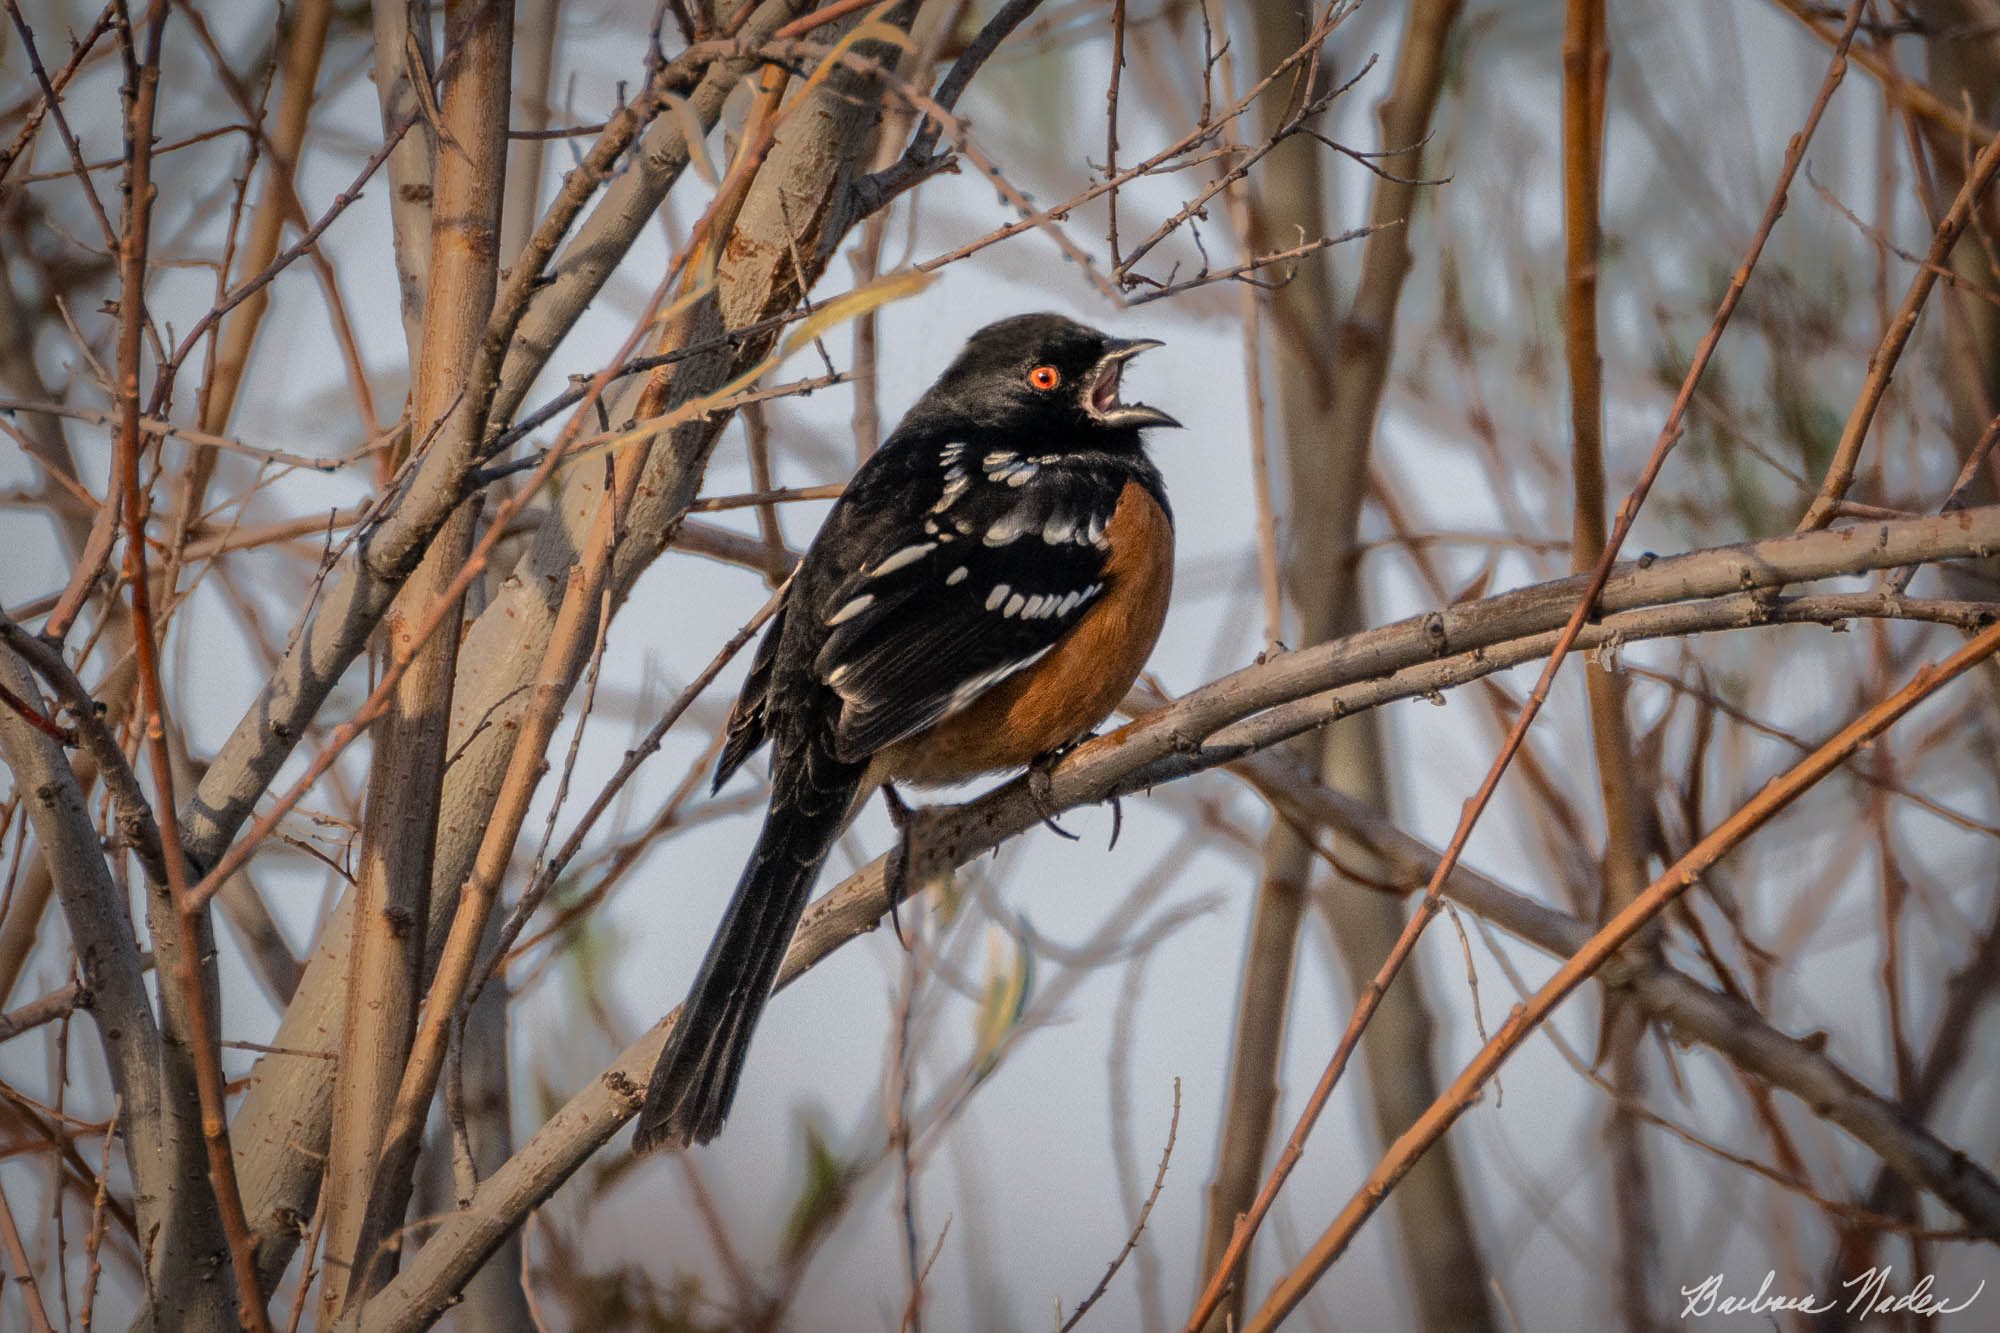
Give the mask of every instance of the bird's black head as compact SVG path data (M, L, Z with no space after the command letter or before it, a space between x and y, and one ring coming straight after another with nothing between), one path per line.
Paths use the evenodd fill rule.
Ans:
M1136 443L1139 427L1180 425L1169 414L1143 403L1126 403L1119 396L1121 372L1130 358L1161 343L1148 339L1119 339L1055 314L1039 313L1004 319L979 330L910 414L910 418L950 427L980 427L1046 432L1053 437L1080 431L1089 439L1113 432Z

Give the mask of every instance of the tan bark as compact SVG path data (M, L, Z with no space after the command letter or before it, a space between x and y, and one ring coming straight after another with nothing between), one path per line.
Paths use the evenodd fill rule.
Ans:
M1410 263L1409 224L1418 200L1416 187L1377 177L1372 186L1370 221L1397 224L1370 237L1363 254L1361 282L1344 316L1333 293L1327 262L1311 262L1270 298L1288 478L1285 579L1305 645L1339 637L1366 624L1365 601L1352 554L1368 480L1370 450L1392 350L1395 310ZM1267 839L1238 1006L1223 1141L1209 1195L1200 1277L1212 1274L1263 1180L1277 1095L1277 1070L1306 888L1316 871L1314 852L1289 824L1275 820ZM1475 1234L1450 1155L1440 1152L1420 1165L1395 1210L1414 1300L1426 1328L1483 1329L1492 1325ZM1400 1133L1436 1094L1430 1019L1418 974L1386 996L1363 1047L1377 1131L1385 1141ZM1457 0L1434 0L1411 10L1392 87L1379 110L1383 146L1406 147L1425 139L1442 80L1445 44L1460 10ZM1259 186L1254 247L1267 251L1298 235L1325 235L1324 188L1312 144L1295 140L1276 149ZM1363 714L1294 744L1298 757L1333 786L1382 808L1389 804L1388 760L1374 715ZM1373 974L1401 930L1402 906L1378 895L1345 892L1326 900L1325 914L1352 988ZM1274 66L1305 39L1310 18L1289 5L1259 6L1256 45L1262 66ZM1411 180L1421 175L1421 155L1413 150L1384 160L1385 170ZM1240 1315L1245 1284L1240 1277L1209 1329ZM1357 873L1373 879L1382 869L1361 849L1353 857ZM1288 110L1275 95L1263 105L1267 131Z
M401 592L386 622L385 646L393 654L416 653L376 737L349 948L345 1037L335 1079L333 1130L328 1160L322 1317L336 1319L350 1296L350 1274L368 1263L362 1218L377 1175L378 1153L410 1045L423 962L431 860L459 639L454 616L421 647L408 639L457 574L476 536L478 504L470 501L452 515ZM511 83L512 13L511 0L452 0L446 6L446 64L441 108L448 145L439 154L421 354L411 408L413 446L468 449L478 428L452 422L471 413L464 389L495 301Z

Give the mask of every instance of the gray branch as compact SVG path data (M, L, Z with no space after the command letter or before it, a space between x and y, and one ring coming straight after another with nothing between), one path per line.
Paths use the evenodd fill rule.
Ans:
M141 1242L151 1324L158 1329L220 1327L228 1322L227 1284L203 1279L214 1266L226 1267L226 1256L218 1249L207 1266L172 1245L193 1236L217 1237L199 1122L183 1114L194 1105L162 1098L164 1070L161 1034L143 980L143 967L127 905L111 874L78 780L60 746L10 709L0 708L0 753L11 772L53 880L82 974L92 997L90 1011L120 1108L120 1123L133 1182L133 1209ZM19 655L0 646L0 684L47 712L38 683Z
M856 216L845 205L849 180L869 156L862 150L874 127L880 98L860 74L837 68L810 104L789 115L735 222L715 291L691 313L685 344L709 348L673 365L668 409L726 385L762 361L779 335L776 317L802 301ZM603 497L603 469L588 464L567 472L559 500L527 551L466 635L453 697L450 750L437 833L428 939L442 944L512 749L513 720L526 699L522 689L542 660L566 580ZM259 1238L259 1268L269 1280L283 1272L317 1194L329 1127L329 1091L319 1060L273 1053L259 1061L234 1129L246 1209ZM612 569L613 596L621 603L639 576L669 545L694 498L725 418L683 424L652 442ZM334 1050L340 1042L350 905L344 897L322 935L272 1045L285 1050ZM612 415L627 420L645 382L637 381ZM767 22L767 5L752 22Z
M1406 620L1253 666L1212 683L1075 752L1051 773L1050 795L1057 810L1096 802L1245 758L1307 728L1359 710L1454 687L1548 653L1586 580L1578 576ZM1983 555L2000 541L2000 505L1950 515L1832 530L1623 564L1607 585L1602 604L1623 609L1587 628L1577 645L1585 652L1646 638L1873 615L1971 624L2000 613L1990 604L1924 603L1866 593L1776 600L1753 591L1919 560ZM397 1279L370 1306L370 1328L416 1329L435 1317L493 1247L636 1114L646 1079L679 1011L623 1051L611 1067L557 1111L511 1160L483 1183L468 1207L443 1220ZM1822 1057L1770 1028L1749 1029L1749 1014L1683 976L1651 974L1630 982L1635 997L1775 1084L1793 1090L1979 1227L2000 1234L2000 1184ZM925 813L909 884L969 860L1041 822L1042 814L1025 781L1017 780L968 804ZM781 988L849 941L876 928L889 909L880 857L808 907L779 977ZM1586 924L1527 898L1489 895L1464 902L1535 945L1565 955L1590 933ZM1447 891L1481 879L1466 870Z
M1820 1050L1773 1027L1753 1006L1703 985L1677 969L1638 957L1630 976L1600 978L1626 989L1651 1019L1669 1024L1677 1034L1711 1047L1740 1068L1801 1099L1815 1115L1841 1127L1876 1154L1894 1174L1933 1193L1981 1230L2000 1239L2000 1183L1896 1104L1874 1093ZM1400 887L1420 894L1440 858L1436 849L1399 829L1380 812L1344 794L1298 780L1298 772L1275 752L1264 752L1236 766L1271 800L1300 822L1324 825L1375 853L1394 868ZM1455 902L1554 958L1566 959L1590 939L1595 927L1506 887L1461 865L1450 876L1444 892Z
M434 440L418 473L379 522L363 534L357 555L343 576L333 579L265 685L218 752L183 812L183 842L190 860L203 868L214 864L293 750L339 678L360 654L389 605L461 498L476 451L463 423L453 438ZM532 304L510 348L491 421L504 420L545 365L550 354L643 228L689 161L681 117L666 116L658 119L643 140L633 168L617 178L556 264L555 280ZM692 98L703 131L711 128L726 93L741 73L735 62L718 62ZM762 35L795 13L796 5L769 0L745 27Z

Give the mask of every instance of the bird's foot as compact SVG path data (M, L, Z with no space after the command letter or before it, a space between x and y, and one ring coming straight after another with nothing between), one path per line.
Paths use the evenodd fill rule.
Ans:
M916 814L890 783L885 783L880 788L887 811L898 834L897 846L888 858L885 869L885 889L888 899L891 924L898 943L907 951L911 946L900 924L899 904L907 892L909 869L912 857L912 829L916 821Z
M1027 773L1029 791L1042 823L1060 836L1072 841L1078 840L1078 836L1061 827L1056 820L1057 810L1053 796L1051 772L1054 766L1064 757L1100 733L1094 732L1038 757L1029 767ZM1115 849L1122 832L1123 815L1121 797L1113 796L1107 799L1114 819L1106 850Z
M1078 841L1078 836L1059 825L1056 817L1059 812L1054 801L1051 771L1054 765L1076 745L1073 743L1048 752L1032 761L1026 772L1028 790L1042 824L1065 840Z

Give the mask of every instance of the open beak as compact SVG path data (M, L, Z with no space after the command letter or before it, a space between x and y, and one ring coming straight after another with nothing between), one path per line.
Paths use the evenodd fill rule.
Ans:
M1085 408L1091 417L1107 426L1126 428L1153 426L1179 427L1181 423L1160 409L1141 403L1124 403L1119 398L1120 380L1125 363L1143 352L1164 345L1158 340L1152 339L1108 340L1107 350L1098 365L1085 401Z

